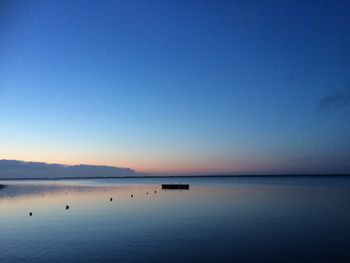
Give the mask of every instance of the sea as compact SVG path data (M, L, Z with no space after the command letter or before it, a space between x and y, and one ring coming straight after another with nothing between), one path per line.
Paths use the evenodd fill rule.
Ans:
M325 177L195 177L165 178L128 178L49 180L2 180L0 190L0 263L21 262L219 262L350 262L350 177L329 176ZM162 190L161 184L189 184L189 190Z

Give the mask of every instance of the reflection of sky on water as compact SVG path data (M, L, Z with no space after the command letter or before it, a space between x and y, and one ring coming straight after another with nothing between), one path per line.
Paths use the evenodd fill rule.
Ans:
M162 191L160 185L165 179L149 181L143 185L143 179L130 182L114 180L63 181L7 182L8 187L0 191L0 254L8 258L29 259L42 262L59 260L108 261L141 261L146 258L162 261L171 261L169 257L177 255L175 261L203 261L215 258L222 261L226 258L248 259L254 255L263 260L289 258L296 261L300 255L313 257L318 253L323 257L335 255L332 249L344 258L349 257L350 237L350 183L348 178L329 179L324 181L315 179L288 180L278 179L258 183L263 179L245 180L230 180L226 178L213 180L211 185L209 179L200 180L188 179L192 183L190 191ZM32 218L27 215L30 211L34 212ZM64 208L67 204L71 207L68 211Z

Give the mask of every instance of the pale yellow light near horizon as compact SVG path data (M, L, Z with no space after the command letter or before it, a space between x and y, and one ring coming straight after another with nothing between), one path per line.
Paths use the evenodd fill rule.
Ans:
M76 151L64 152L50 152L50 153L38 151L34 153L29 151L22 151L21 153L8 151L6 154L1 153L0 159L8 159L39 162L54 163L69 165L85 164L92 165L105 165L118 167L131 168L137 172L141 172L159 174L201 174L220 173L225 174L254 171L254 170L261 169L264 165L268 170L268 165L261 163L254 163L228 161L221 160L221 161L210 160L205 161L188 158L174 158L170 159L144 155L136 155L116 154L112 156L105 156L97 154L85 153L77 153Z
M162 151L141 149L128 150L122 149L112 149L114 150L105 149L76 147L66 148L57 144L57 147L48 147L41 145L30 144L29 142L23 143L15 143L7 144L3 142L0 145L0 159L8 159L52 163L56 163L70 165L84 164L93 165L104 165L134 169L137 172L160 174L224 174L262 171L272 168L273 164L266 160L259 160L255 157L248 158L242 155L238 155L228 159L214 153L205 155L196 154L182 150L178 151L166 150Z

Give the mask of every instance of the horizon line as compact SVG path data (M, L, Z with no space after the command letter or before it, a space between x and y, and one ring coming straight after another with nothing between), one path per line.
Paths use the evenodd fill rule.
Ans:
M35 177L31 178L0 178L0 181L13 180L67 180L71 179L75 180L80 179L121 179L140 179L163 178L245 178L243 177L250 178L259 178L282 177L346 177L350 177L350 173L327 173L323 174L317 173L310 174L249 174L245 175L241 174L233 175L158 175L160 176L155 175L143 176L145 175L137 176L108 176L102 177L104 176L88 177L68 177L46 178Z

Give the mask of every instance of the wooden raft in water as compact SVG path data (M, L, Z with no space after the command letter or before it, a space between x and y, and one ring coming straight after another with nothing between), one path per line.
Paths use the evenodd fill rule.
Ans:
M162 189L172 190L181 189L185 190L189 190L189 184L162 184Z

